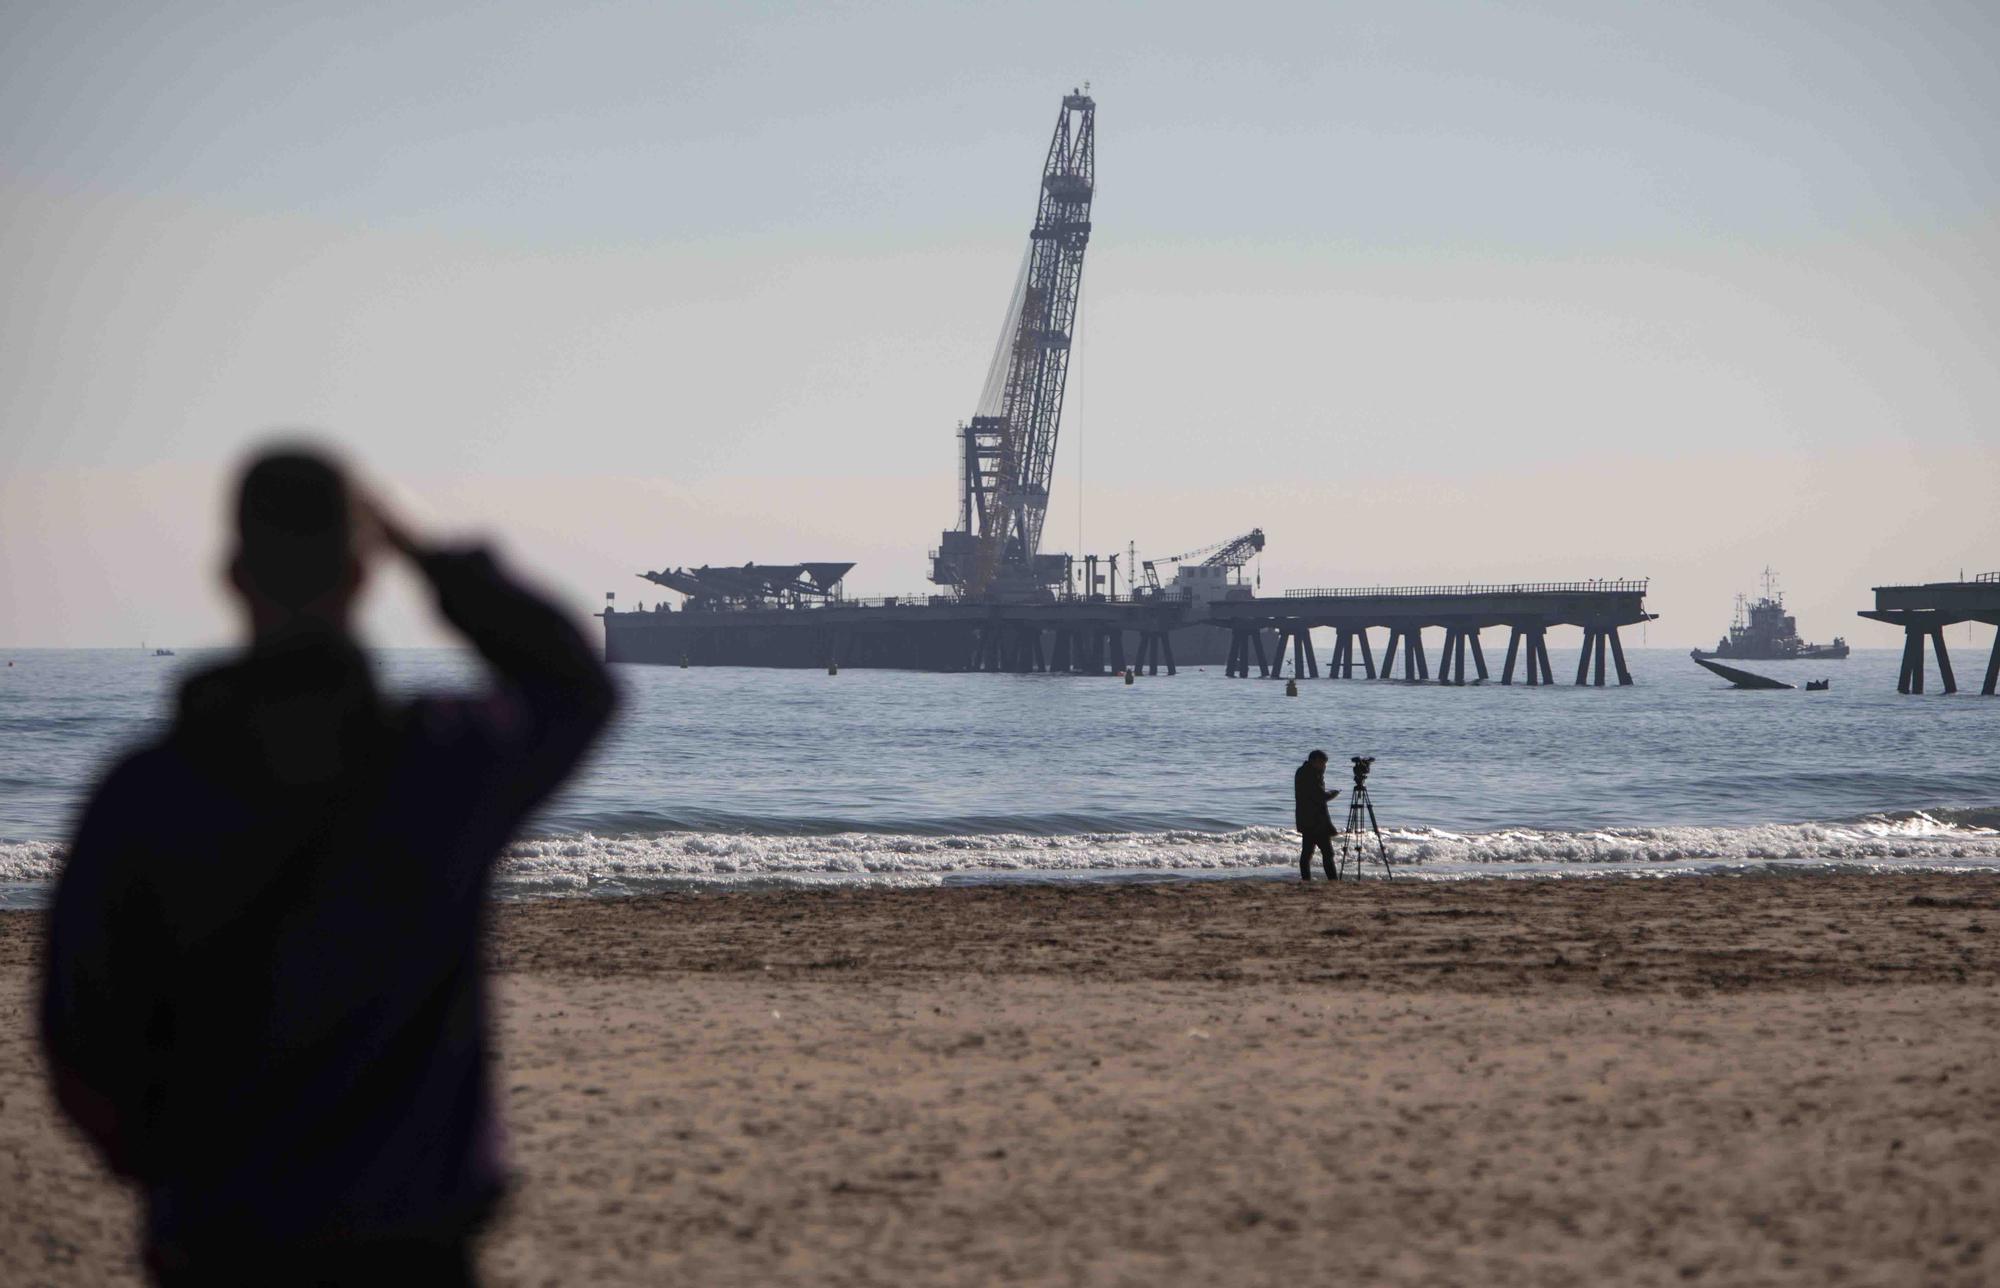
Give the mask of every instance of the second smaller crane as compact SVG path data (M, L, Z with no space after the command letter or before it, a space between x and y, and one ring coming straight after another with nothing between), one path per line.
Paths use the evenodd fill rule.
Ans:
M1146 583L1155 591L1162 589L1155 564L1182 564L1199 559L1202 567L1238 572L1265 547L1265 536L1260 528L1227 540L1182 554L1142 562L1141 569Z

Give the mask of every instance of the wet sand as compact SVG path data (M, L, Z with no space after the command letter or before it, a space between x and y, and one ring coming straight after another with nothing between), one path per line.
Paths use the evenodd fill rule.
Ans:
M521 1185L483 1253L493 1283L1161 1284L1982 1284L2000 1279L2000 878L1899 876L1311 886L1245 881L1117 887L785 892L503 906L496 915L504 1103ZM131 1207L54 1120L28 1034L37 919L0 915L0 1283L131 1282Z

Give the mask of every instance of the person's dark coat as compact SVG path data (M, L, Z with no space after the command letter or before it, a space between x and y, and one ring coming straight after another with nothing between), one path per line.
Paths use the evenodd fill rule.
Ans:
M1324 783L1324 765L1308 759L1295 771L1295 826L1302 835L1311 836L1331 834L1335 829L1326 803L1338 795L1338 791L1326 789Z
M420 561L446 616L482 653L499 681L487 695L386 702L352 641L329 631L268 642L186 683L169 733L113 767L78 826L50 918L41 1026L59 1100L117 1171L139 1182L147 1202L149 1247L160 1251L455 1237L477 1226L502 1185L502 1163L487 1068L488 1012L478 947L492 866L516 826L564 778L610 715L614 692L591 648L561 614L502 575L484 553L432 554Z

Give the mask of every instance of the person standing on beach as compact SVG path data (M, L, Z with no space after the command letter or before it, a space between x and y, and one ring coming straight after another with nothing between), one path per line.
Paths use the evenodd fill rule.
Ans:
M1332 849L1333 824L1326 804L1339 795L1338 789L1325 789L1324 774L1328 759L1325 751L1314 749L1294 773L1295 824L1303 840L1299 861L1302 881L1311 881L1311 858L1316 848L1321 854L1326 880L1338 879Z
M571 771L615 707L608 673L564 614L514 581L483 550L429 547L362 498L328 456L299 448L262 454L241 477L229 579L250 623L247 649L186 682L166 736L118 761L97 788L78 825L49 919L40 1022L56 1098L116 1172L137 1184L145 1201L146 1265L160 1285L470 1283L472 1240L502 1192L500 1141L488 1071L488 1009L480 956L491 868L515 828ZM484 695L391 703L377 691L349 621L369 563L385 553L408 559L435 592L441 613L482 655L494 679Z

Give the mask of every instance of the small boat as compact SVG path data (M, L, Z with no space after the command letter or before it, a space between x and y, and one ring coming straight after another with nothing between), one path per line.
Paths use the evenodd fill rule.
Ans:
M1720 664L1707 659L1697 650L1693 650L1690 655L1696 663L1727 680L1737 689L1794 689L1793 685L1774 679Z
M165 648L155 648L151 655L155 657L172 657L177 655L173 650Z
M1805 685L1806 691L1826 691L1830 690L1830 679L1821 679L1814 681L1808 681Z

